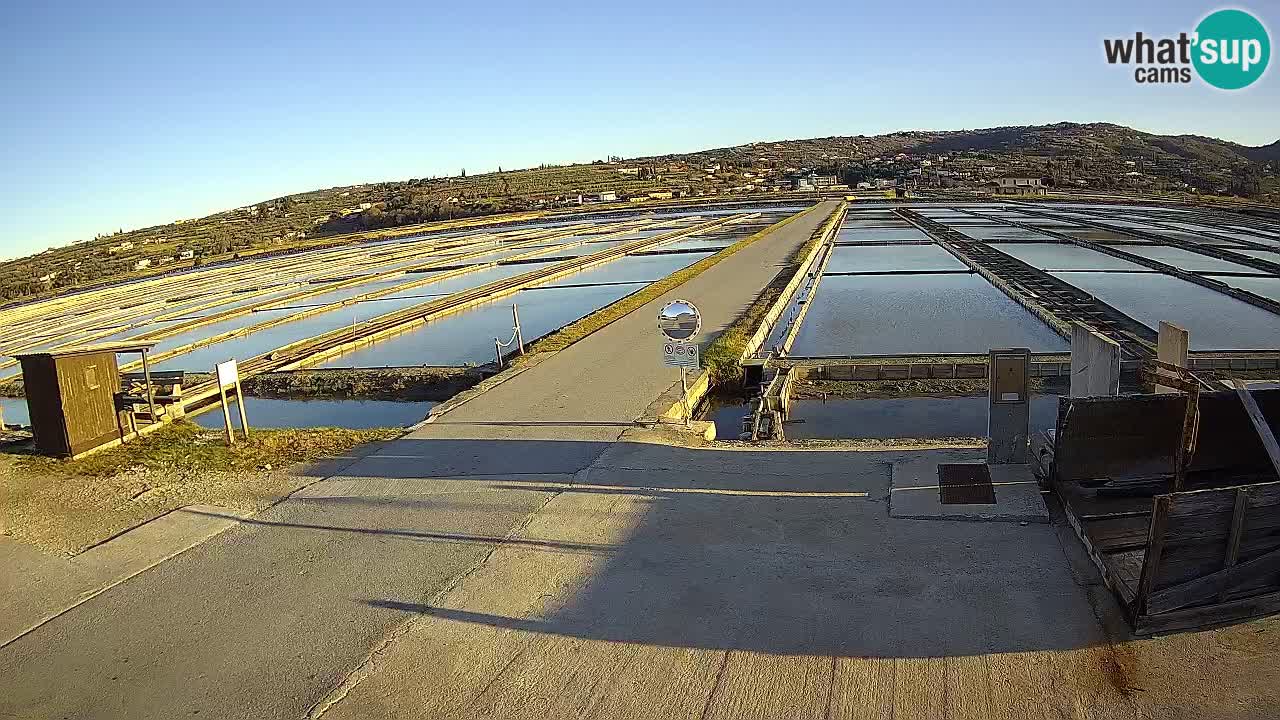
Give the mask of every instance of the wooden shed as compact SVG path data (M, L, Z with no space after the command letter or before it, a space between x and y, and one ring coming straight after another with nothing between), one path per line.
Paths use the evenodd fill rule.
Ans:
M45 352L18 355L23 370L23 381L36 448L46 454L75 457L106 444L123 439L126 431L122 424L115 399L122 387L116 357L119 353L147 353L155 343L122 342L56 349Z

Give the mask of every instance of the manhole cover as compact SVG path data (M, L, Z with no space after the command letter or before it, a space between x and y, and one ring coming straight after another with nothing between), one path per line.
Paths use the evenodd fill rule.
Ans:
M942 504L995 504L996 500L988 466L984 464L939 464L940 499Z

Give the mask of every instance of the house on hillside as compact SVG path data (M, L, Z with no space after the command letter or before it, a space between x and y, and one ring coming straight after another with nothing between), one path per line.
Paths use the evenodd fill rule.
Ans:
M996 179L996 189L998 194L1005 195L1046 195L1048 190L1042 177L1023 177L1007 176Z

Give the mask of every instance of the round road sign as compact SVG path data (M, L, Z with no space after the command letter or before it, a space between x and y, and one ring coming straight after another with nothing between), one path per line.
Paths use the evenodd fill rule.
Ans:
M701 324L700 314L696 306L686 300L674 300L663 307L658 316L658 328L665 337L673 341L685 341L697 335L700 330Z

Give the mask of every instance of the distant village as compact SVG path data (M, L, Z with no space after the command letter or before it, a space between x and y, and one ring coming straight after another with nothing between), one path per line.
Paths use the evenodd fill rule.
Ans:
M852 197L912 196L926 191L1027 196L1070 190L1150 195L1272 197L1277 184L1273 162L1240 162L1227 155L1189 158L1159 150L1120 150L1102 143L1107 133L1133 133L1125 127L1087 128L1084 142L1075 136L1066 146L1057 126L1026 129L1033 141L1048 145L1027 150L973 149L894 152L915 134L847 137L751 144L689 154L627 159L613 156L584 165L546 165L536 168L439 177L341 187L296 194L165 225L107 234L0 265L0 300L30 296L107 278L169 271L236 257L245 252L281 250L371 231L508 212L541 211L588 206L614 206L742 196L846 195Z

